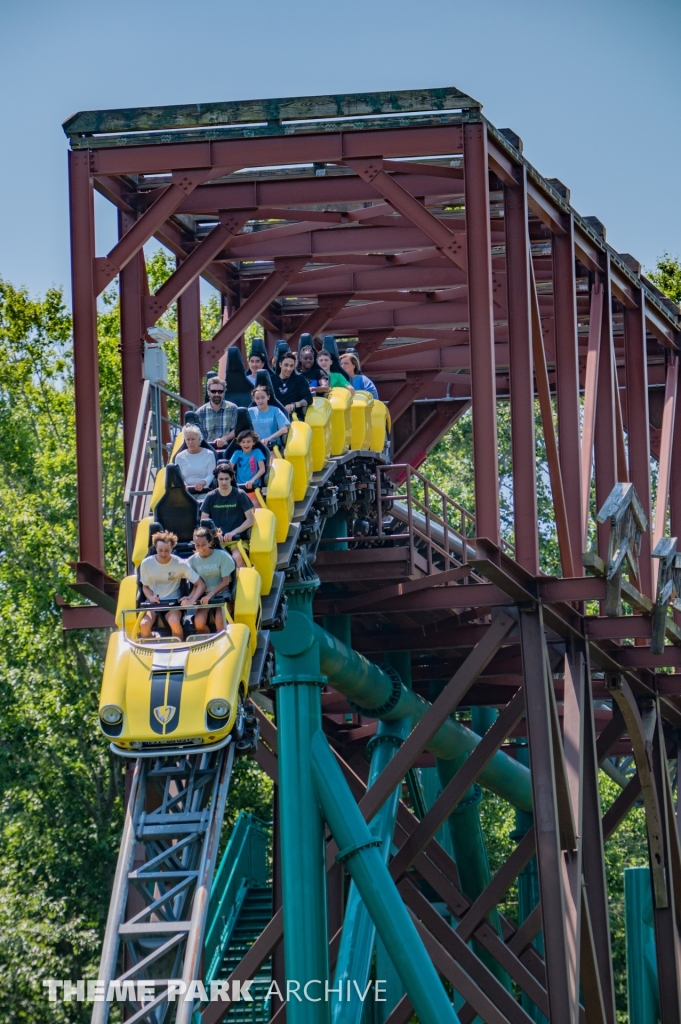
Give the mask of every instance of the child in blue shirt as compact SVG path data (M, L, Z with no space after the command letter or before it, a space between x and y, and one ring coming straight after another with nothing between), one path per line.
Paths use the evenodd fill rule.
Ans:
M252 492L260 479L264 476L266 467L265 457L262 451L254 446L259 438L254 430L245 430L240 432L236 439L239 449L232 454L231 460L236 470L236 480L238 485L248 492Z

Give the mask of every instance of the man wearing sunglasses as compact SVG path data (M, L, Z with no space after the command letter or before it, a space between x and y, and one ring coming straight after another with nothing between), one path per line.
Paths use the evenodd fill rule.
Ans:
M226 386L224 381L217 376L209 379L207 388L209 401L197 409L196 413L203 437L207 441L216 449L222 449L233 439L237 415L237 406L225 399Z

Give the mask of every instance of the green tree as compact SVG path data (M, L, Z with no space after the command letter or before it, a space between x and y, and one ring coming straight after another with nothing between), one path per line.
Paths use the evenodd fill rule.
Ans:
M40 985L44 978L88 978L96 975L122 824L124 775L122 761L112 755L97 726L97 704L108 630L63 632L55 595L78 601L68 585L74 574L68 563L78 558L71 322L60 291L54 288L38 299L0 279L0 500L3 510L0 531L0 1024L74 1022L90 1020L87 1003L49 1004ZM120 319L116 291L104 294L98 318L105 541L108 571L119 578L125 574L122 436L120 382ZM227 822L229 828L240 806L268 819L270 815L272 785L250 761L236 768ZM174 269L164 253L149 260L149 275L153 288ZM220 322L219 303L213 297L201 310L206 338ZM173 327L174 308L166 314L165 325Z
M681 303L681 263L679 257L672 257L668 252L657 260L656 268L648 274L651 281L668 297L678 304Z

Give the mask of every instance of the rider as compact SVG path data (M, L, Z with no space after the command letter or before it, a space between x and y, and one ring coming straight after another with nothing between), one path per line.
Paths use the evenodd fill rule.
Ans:
M175 457L175 462L180 468L185 485L190 492L199 493L208 489L213 480L216 463L216 457L212 448L206 447L201 447L201 431L199 427L192 424L184 425L182 432L187 449L179 451Z
M332 359L331 355L327 350L323 349L317 354L317 361L322 373L323 379L327 380L330 388L340 387L348 389L352 391L354 390L350 384L348 379L343 374L333 371L332 366Z
M232 463L235 467L237 485L242 487L248 492L253 492L254 488L259 485L258 481L264 477L266 469L266 457L261 448L254 447L258 441L258 434L253 430L242 430L237 437L237 444L239 449L232 454Z
M304 377L295 371L296 359L291 351L286 351L280 356L277 369L277 375L273 376L272 381L273 390L279 402L289 414L299 411L304 415L305 409L312 404L313 400L308 383Z
M197 572L205 584L206 592L199 601L203 605L209 605L214 598L231 585L231 577L235 569L235 562L231 555L221 547L218 531L206 526L202 526L195 530L193 536L195 552L188 560L193 569ZM198 609L195 615L194 624L198 633L210 633L208 625L209 608ZM215 628L218 632L224 628L222 609L218 606L215 612Z
M216 449L222 449L233 439L237 416L237 406L225 399L226 386L225 381L216 376L211 378L208 382L207 390L209 401L196 410L196 415L204 438Z
M252 397L256 407L249 407L250 418L261 442L266 445L271 445L286 434L290 426L290 422L286 414L278 406L270 406L269 402L272 397L272 393L269 385L257 385L252 392Z
M235 476L235 469L232 463L222 462L217 465L216 474L218 488L209 492L204 500L201 511L201 520L212 519L221 535L222 542L227 545L238 567L244 567L245 563L237 546L237 539L245 540L245 534L254 524L254 509L248 495L242 490L234 486Z
M173 554L173 550L177 543L177 536L173 533L165 531L154 534L152 543L156 553L143 559L140 566L140 580L146 601L153 605L165 605L178 602L182 606L194 604L205 591L205 583L193 567L186 561ZM184 638L181 622L182 612L180 608L173 608L164 613L173 636L181 642ZM140 626L141 637L145 639L150 639L157 613L151 609L144 613ZM194 585L189 596L181 598L181 583L182 579L187 579Z

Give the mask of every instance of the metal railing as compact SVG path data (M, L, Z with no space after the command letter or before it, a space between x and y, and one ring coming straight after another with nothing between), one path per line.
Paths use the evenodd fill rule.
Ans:
M166 464L176 437L181 428L181 410L193 411L197 408L195 404L161 385L145 381L144 383L124 493L126 544L129 571L133 571L131 559L136 527L140 520L149 514L150 502L156 475ZM177 417L170 416L170 408L177 412Z
M269 880L269 852L272 836L270 826L253 815L242 811L239 815L213 883L207 924L205 946L206 984L215 978L221 964L248 887L260 888L267 885Z
M377 529L378 539L384 534L384 510L387 506L396 518L406 523L408 530L411 572L415 570L417 547L420 543L427 565L428 575L438 570L447 570L466 564L475 551L468 539L476 536L475 516L408 464L392 464L376 468L378 522ZM400 481L399 490L394 492L386 482L397 477Z
M376 464L376 534L321 538L322 547L344 543L362 547L401 546L407 547L411 575L418 569L429 574L462 566L475 558L476 519L472 513L417 470L407 464ZM514 547L508 542L502 539L502 549L513 557ZM404 532L394 528L396 523L405 525Z

